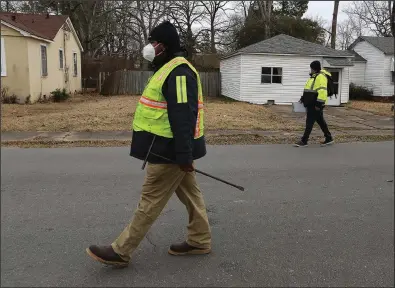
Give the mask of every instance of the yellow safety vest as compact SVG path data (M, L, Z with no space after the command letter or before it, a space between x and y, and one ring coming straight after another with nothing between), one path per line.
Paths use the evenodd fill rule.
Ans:
M311 93L317 93L317 100L318 102L322 102L325 104L327 101L328 94L327 91L327 83L328 83L327 79L325 75L326 73L329 77L330 76L332 75L327 71L323 69L314 77L309 78L304 88L304 92Z
M156 135L168 138L173 138L173 134L171 128L168 117L167 106L166 100L162 93L162 87L169 74L179 65L186 64L196 73L198 86L198 111L197 120L194 137L196 139L202 137L204 134L204 117L202 88L199 74L193 66L183 57L176 57L167 63L152 76L144 90L136 109L132 127L134 131L146 131Z

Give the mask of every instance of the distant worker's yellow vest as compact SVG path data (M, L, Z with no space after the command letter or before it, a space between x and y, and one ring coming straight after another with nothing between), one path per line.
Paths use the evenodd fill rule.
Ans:
M168 138L173 138L173 134L171 128L168 117L167 107L167 103L162 93L162 87L169 74L178 66L182 64L186 64L197 74L198 92L198 113L194 139L201 138L204 134L204 124L203 117L204 113L203 108L203 101L202 88L199 74L193 66L183 57L177 57L166 64L151 77L141 97L136 109L133 124L133 131L146 131L156 135Z

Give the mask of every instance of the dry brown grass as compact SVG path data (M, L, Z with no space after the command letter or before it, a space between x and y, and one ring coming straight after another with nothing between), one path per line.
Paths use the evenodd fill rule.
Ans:
M394 111L391 111L391 106L392 108L393 103L385 103L369 101L351 101L348 106L349 107L351 108L369 112L380 115L385 116L394 116Z
M111 131L130 130L134 111L139 98L136 96L116 96L108 97L93 95L78 95L73 97L65 103L39 103L32 105L22 105L2 104L2 131L41 131L45 132L54 131L58 132L65 131ZM271 110L264 106L229 101L218 99L206 99L205 114L205 125L207 130L228 129L253 130L291 130L300 129L299 125L295 122L284 119Z

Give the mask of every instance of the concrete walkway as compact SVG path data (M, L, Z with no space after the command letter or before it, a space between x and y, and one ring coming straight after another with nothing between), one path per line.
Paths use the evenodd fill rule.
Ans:
M324 115L329 125L337 130L344 130L342 129L353 130L394 130L394 118L392 117L382 116L365 111L353 109L348 109L344 107L325 107ZM290 119L304 125L305 121L305 113L292 113L292 107L288 106L275 105L269 108L286 119Z

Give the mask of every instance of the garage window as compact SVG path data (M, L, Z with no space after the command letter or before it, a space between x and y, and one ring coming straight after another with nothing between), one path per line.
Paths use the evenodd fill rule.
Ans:
M5 51L4 38L1 38L1 76L7 76L6 69L6 62Z
M262 67L261 72L261 83L264 84L282 84L282 68L278 67Z

